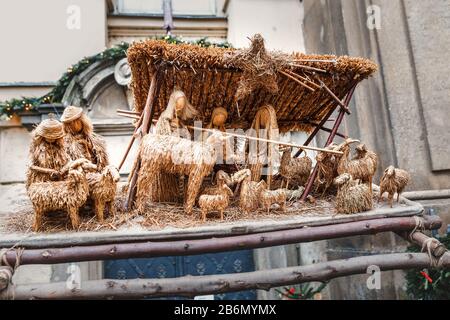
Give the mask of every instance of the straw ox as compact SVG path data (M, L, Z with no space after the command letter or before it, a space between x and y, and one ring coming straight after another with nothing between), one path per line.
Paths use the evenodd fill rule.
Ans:
M141 160L142 165L139 175L137 185L137 205L140 209L148 199L148 195L152 193L150 189L154 187L154 177L161 172L172 174L179 174L188 176L185 201L185 209L186 213L191 214L196 199L205 176L209 175L212 170L217 158L217 152L226 138L222 133L218 132L208 137L204 143L200 141L194 141L174 136L170 136L150 134L146 135L141 144L138 156Z

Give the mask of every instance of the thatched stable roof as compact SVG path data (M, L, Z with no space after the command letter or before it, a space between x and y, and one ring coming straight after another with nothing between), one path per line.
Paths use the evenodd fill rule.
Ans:
M243 72L235 62L228 58L236 50L212 47L207 48L188 44L169 44L163 41L149 40L135 43L129 48L127 54L132 73L132 86L134 97L135 109L140 112L145 105L152 75L156 66L164 67L161 89L157 98L154 118L156 119L166 106L170 95L175 87L183 90L191 103L201 112L205 126L209 120L212 110L216 107L225 107L229 114L228 122L234 126L249 127L258 108L265 104L271 104L276 109L280 131L299 130L310 131L313 127L309 122L318 123L337 103L324 88L317 88L312 92L303 86L282 74L277 74L278 92L273 94L262 88L256 90L246 97L238 101L236 91ZM296 53L288 56L293 61L302 61L300 65L323 69L326 73L313 71L292 65L288 69L319 84L321 80L342 100L352 86L373 74L377 69L377 65L370 60L345 56L339 57L331 55L310 55ZM318 61L302 62L306 60L335 60L334 63ZM238 104L240 117L238 115Z

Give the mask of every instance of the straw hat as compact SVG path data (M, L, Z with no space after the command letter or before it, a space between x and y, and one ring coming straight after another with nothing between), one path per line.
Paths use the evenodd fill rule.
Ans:
M62 123L55 119L53 114L49 114L49 118L43 121L36 127L34 131L36 135L40 136L47 139L59 139L63 137L64 135L63 127Z
M66 107L61 118L60 117L61 122L66 123L71 122L81 117L82 113L83 113L83 109L79 107L71 106L67 106L69 107Z

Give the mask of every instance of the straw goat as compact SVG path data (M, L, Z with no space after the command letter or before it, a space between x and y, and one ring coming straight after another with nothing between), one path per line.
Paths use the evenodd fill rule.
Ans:
M393 206L393 202L394 194L397 193L397 203L399 200L400 195L410 180L410 176L408 172L404 170L396 168L394 166L390 166L385 169L384 173L380 180L380 192L378 202L381 200L384 193L388 191L388 199L391 207Z
M350 151L350 144L354 142L359 142L359 140L348 138L338 147L343 153L338 164L337 170L338 174L348 173L355 179L360 179L364 183L368 183L370 192L372 195L372 180L376 170L378 161L377 156L374 152L366 149L365 145L359 145L357 149L358 155L353 159L349 159Z
M46 212L64 210L69 215L71 222L73 228L77 228L79 224L79 210L85 203L89 194L89 187L86 175L86 171L95 171L97 167L84 158L73 161L69 166L68 175L65 181L39 182L33 183L29 186L28 193L35 211L35 218L33 227L34 231L38 231L42 225L42 219Z
M372 197L368 186L364 184L360 184L358 180L353 180L352 176L348 173L344 173L336 178L334 181L338 188L335 205L338 213L344 213L349 214L366 211L372 209Z
M223 220L223 214L224 210L228 207L229 203L229 199L233 194L232 190L225 184L227 183L223 183L217 188L219 193L215 195L211 195L207 194L205 195L201 195L198 202L201 209L202 215L202 221L205 222L206 220L206 213L214 211L219 211L220 215L220 219Z
M150 134L146 135L141 143L138 156L141 160L142 166L140 170L137 185L138 189L137 194L137 204L141 209L155 184L154 177L162 172L170 174L180 174L188 176L187 190L185 201L185 209L186 213L191 214L196 199L203 181L204 177L210 174L216 161L218 150L226 138L222 133L218 132L208 137L205 143L198 141L194 141L174 136Z
M115 214L115 210L114 206L113 206L117 188L117 182L119 181L120 177L118 170L112 165L107 165L100 174L99 172L93 173L88 173L87 178L89 186L89 196L94 202L95 212L97 219L102 223L104 219L104 211L105 207L109 213L113 215Z
M239 205L240 209L246 213L250 211L257 210L259 206L259 199L260 193L263 188L263 181L257 182L251 180L252 173L250 169L245 169L235 172L232 177L232 181L236 183L241 182L240 188Z
M201 193L205 195L211 195L222 194L223 192L222 184L226 184L230 187L233 183L230 176L224 171L223 170L219 170L215 175L215 185L210 185L204 188L202 192Z
M305 153L305 156L300 158L292 158L291 153L292 147L284 147L283 152L281 159L279 172L282 177L286 180L286 184L285 188L288 189L289 184L292 179L296 182L296 186L304 185L308 178L310 174L312 167L312 161Z
M334 178L338 176L337 170L339 159L337 155L330 153L321 151L317 153L316 160L318 172L315 182L315 191L317 192L319 188L323 188L322 191L322 197L328 189L332 186ZM336 150L339 146L333 143L326 147L326 149L331 150Z
M271 205L275 203L280 205L281 208L283 212L285 211L286 207L286 200L287 194L285 189L269 190L267 189L267 185L263 180L262 183L262 187L260 191L260 200L263 208L267 210L268 213L270 210Z

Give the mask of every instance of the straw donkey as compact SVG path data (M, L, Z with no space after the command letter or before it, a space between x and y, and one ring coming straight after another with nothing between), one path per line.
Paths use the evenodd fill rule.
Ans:
M191 214L197 196L205 176L209 175L215 165L217 156L217 152L227 138L221 132L216 132L207 138L205 142L195 141L174 136L151 134L146 135L142 141L139 149L138 156L141 160L142 166L140 170L137 185L137 207L141 209L148 199L148 195L152 193L151 190L155 185L154 178L161 172L172 174L180 174L188 176L187 190L185 200L185 209L186 213Z
M40 182L32 183L29 187L28 194L35 210L35 219L33 227L35 231L39 230L42 224L42 219L45 213L53 211L63 210L67 212L71 220L72 227L77 228L79 224L79 210L85 203L89 194L89 187L85 172L97 170L97 166L93 165L89 160L82 158L69 163L68 177L63 181Z

